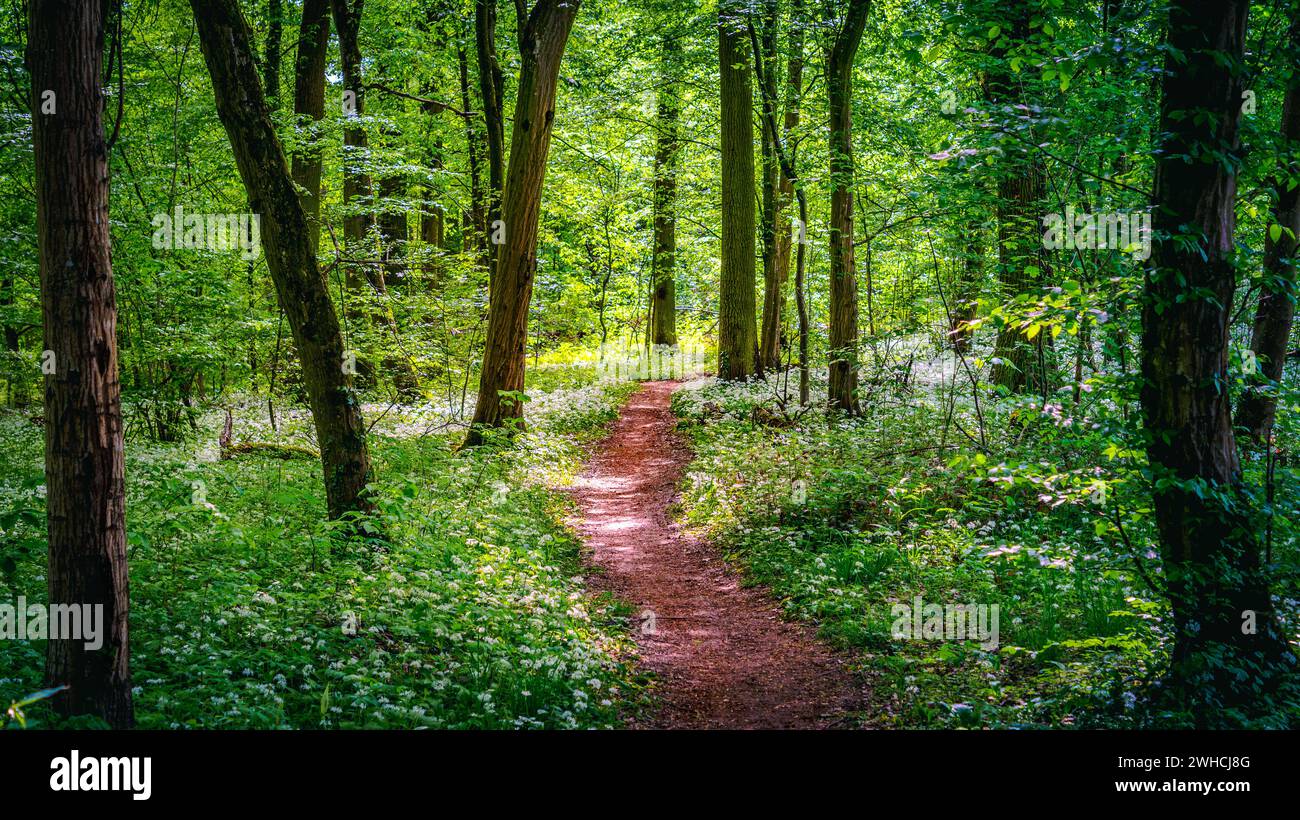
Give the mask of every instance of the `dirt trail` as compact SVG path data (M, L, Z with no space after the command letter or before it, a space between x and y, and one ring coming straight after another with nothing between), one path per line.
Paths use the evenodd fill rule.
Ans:
M776 605L759 589L741 587L736 576L726 569L714 549L685 535L673 522L667 509L677 498L676 486L692 454L677 433L668 402L677 382L647 382L632 397L573 489L583 515L578 524L600 570L592 580L596 588L607 589L642 612L653 612L653 625L645 623L636 632L643 664L657 675L660 710L638 728L817 728L844 725L843 712L862 700L839 658L815 640L809 627L780 620Z

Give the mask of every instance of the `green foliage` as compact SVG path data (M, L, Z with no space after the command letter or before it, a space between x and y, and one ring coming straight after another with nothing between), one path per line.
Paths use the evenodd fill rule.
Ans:
M537 397L538 419L518 449L452 454L456 433L421 435L420 419L389 417L375 429L376 513L364 526L386 533L382 544L324 521L319 464L248 455L222 462L211 449L182 446L129 447L129 553L132 601L133 671L138 725L143 728L209 727L272 728L566 728L615 725L639 697L629 641L610 601L590 598L580 582L579 541L564 525L568 500L552 490L578 468L585 443L608 421L628 389L625 385L594 385ZM17 698L42 679L43 642L0 642L0 698ZM7 590L43 600L44 555L16 554ZM4 485L3 509L41 508L39 494L20 485ZM4 537L39 538L40 522L18 513L0 523ZM27 698L16 704L30 726L62 725L51 713ZM10 455L29 470L39 463L39 437L27 435ZM7 433L28 423L9 414L1 420ZM209 415L200 428L211 441L219 418Z
M957 401L925 371L917 391L906 401L885 397L870 402L859 419L813 412L790 427L764 426L753 408L776 403L771 386L700 383L674 397L674 406L698 453L684 486L684 521L719 545L749 581L770 588L788 616L817 623L822 636L846 650L871 682L875 701L865 720L887 726L1021 727L1182 725L1187 716L1155 708L1169 657L1168 607L1158 589L1160 564L1139 451L1134 449L1113 402L1074 408L1015 400L984 407L982 423L969 401ZM893 636L891 608L919 597L927 603L998 605L1000 612L1000 646L988 650L974 641L919 641ZM958 427L980 425L1000 455L968 446ZM1270 721L1286 723L1296 706L1283 704ZM1286 600L1285 621L1300 616L1296 600ZM1294 552L1294 528L1277 535Z

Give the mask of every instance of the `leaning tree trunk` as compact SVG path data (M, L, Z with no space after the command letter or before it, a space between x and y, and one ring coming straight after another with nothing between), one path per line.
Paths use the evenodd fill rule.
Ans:
M298 140L302 147L293 154L292 173L294 181L301 188L300 199L308 219L310 243L313 253L317 253L320 229L320 192L322 169L319 141L319 123L324 117L325 71L330 29L329 0L304 0L295 65L294 111L298 129L305 133Z
M1279 153L1284 159L1278 166L1276 179L1277 201L1274 207L1272 222L1282 228L1275 239L1271 226L1265 238L1265 287L1256 311L1251 346L1256 355L1262 377L1275 384L1282 379L1296 305L1296 255L1300 250L1300 186L1290 187L1292 181L1300 174L1293 153L1300 144L1300 72L1293 71L1283 104ZM1236 424L1244 428L1247 436L1258 442L1266 442L1270 436L1276 411L1276 393L1252 384L1243 396L1237 411ZM1300 55L1300 16L1290 24L1289 49L1293 60Z
M102 124L101 71L106 3L31 0L26 60L31 79L37 227L45 349L53 354L54 371L45 378L45 456L48 545L47 585L50 605L102 607L102 646L90 651L81 639L48 640L46 673L50 686L68 685L68 693L55 702L64 713L96 715L119 729L133 725L128 643L128 581L124 519L124 460L117 349L115 292L111 265L107 153Z
M253 213L261 215L261 233L268 266L297 347L320 448L329 516L335 519L348 512L370 510L364 493L371 471L359 403L344 365L344 346L337 317L328 292L328 284L312 250L310 225L296 192L255 72L249 29L236 0L191 0L205 60L212 80L218 115L227 133Z
M719 4L719 59L721 91L721 273L719 285L718 376L723 379L735 380L763 374L758 352L755 300L755 173L753 151L752 91L743 6L734 0Z
M580 0L538 0L520 34L521 63L508 168L502 194L502 214L505 236L497 256L495 275L491 278L488 326L476 408L466 445L481 444L484 429L522 423L522 405L514 394L523 389L528 312L536 266L536 251L541 196L552 128L560 63Z
M1261 695L1278 682L1282 670L1295 666L1274 612L1248 495L1244 493L1225 383L1229 366L1229 328L1236 274L1232 261L1242 82L1232 67L1241 64L1245 40L1248 0L1224 0L1211 4L1180 0L1171 6L1159 130L1168 137L1156 157L1153 234L1160 238L1146 276L1143 320L1141 397L1148 439L1147 451L1154 487L1154 505L1175 637L1171 667L1171 690L1198 721L1228 720L1225 710L1263 708Z
M853 182L854 170L852 138L852 68L870 6L870 0L851 0L848 14L827 57L831 178L829 344L830 367L828 397L830 406L849 413L858 413L857 387L858 305L853 239Z
M658 95L658 127L653 188L654 232L652 258L652 301L651 308L653 345L677 345L675 282L677 177L680 152L678 125L680 105L679 88L674 81L678 69L676 63L680 56L680 46L676 38L670 35L664 37L662 49L662 83Z

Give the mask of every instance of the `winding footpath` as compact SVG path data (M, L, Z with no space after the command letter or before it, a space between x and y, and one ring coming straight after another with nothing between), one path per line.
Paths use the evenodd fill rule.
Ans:
M688 536L673 521L669 509L677 499L677 486L693 455L677 433L669 402L677 382L646 382L631 398L573 488L582 515L575 523L592 552L591 587L611 592L644 615L636 635L643 666L655 674L658 709L633 728L728 728L751 729L848 727L847 712L862 701L862 693L839 657L815 640L811 627L782 620L773 601L759 588L744 588L711 546Z

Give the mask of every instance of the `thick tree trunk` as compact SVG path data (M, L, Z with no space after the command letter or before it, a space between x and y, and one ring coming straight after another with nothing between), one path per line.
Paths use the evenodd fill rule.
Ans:
M471 446L482 442L483 429L499 427L522 420L522 403L500 395L523 390L528 312L536 266L536 250L542 189L554 116L559 67L580 0L537 0L520 36L521 64L509 163L501 200L505 239L497 256L495 274L492 278L486 344L473 425L465 443Z
M755 299L755 176L753 142L752 89L744 7L734 0L724 0L719 6L719 60L721 91L721 271L719 286L718 377L733 380L763 374L758 352Z
M1296 256L1300 248L1300 186L1289 187L1289 181L1300 175L1300 170L1292 158L1300 140L1300 73L1293 71L1284 99L1278 150L1282 159L1276 177L1277 201L1274 206L1272 222L1285 228L1274 241L1271 232L1266 232L1264 265L1265 285L1255 315L1251 346L1256 356L1261 376L1274 384L1281 382L1296 308ZM1266 442L1270 436L1276 411L1276 393L1253 383L1242 396L1235 424L1245 428L1246 435L1257 442ZM1300 16L1291 22L1289 48L1293 60L1300 55Z
M847 16L827 57L830 168L831 180L829 340L830 374L828 397L831 407L850 413L858 413L857 387L858 307L853 238L854 219L853 212L852 75L854 58L861 40L871 0L851 0Z
M308 219L297 196L259 84L250 47L251 34L235 0L191 0L205 60L212 79L217 112L228 135L253 213L261 216L261 233L268 266L297 347L320 448L329 516L334 519L348 512L370 510L364 493L371 471L359 403L344 365L344 347L337 316L329 297L327 280L312 252Z
M656 145L653 198L654 220L654 235L652 257L652 302L651 306L652 342L656 345L677 345L675 282L676 254L676 213L677 179L680 150L678 127L680 104L680 89L674 80L678 69L676 63L680 58L680 45L674 37L665 35L662 48L662 83L658 93L658 132Z
M1048 277L1048 258L1042 246L1041 219L1045 211L1046 185L1044 170L1035 149L1013 135L1002 139L1003 158L998 173L998 279L1006 302ZM991 381L1014 392L1045 387L1050 375L1045 372L1045 346L1050 335L1039 333L1031 341L1019 327L1009 324L1000 330L996 339ZM996 109L994 117L1008 119L1019 116L1011 107L1024 103L1009 64L1007 46L995 46L990 53L992 65L984 77L984 97ZM1005 15L1011 22L1004 37L1020 42L1029 36L1032 7L1028 0L1011 0ZM1018 127L1013 123L1008 130Z
M1228 719L1224 709L1250 709L1294 662L1277 622L1259 554L1260 545L1242 482L1225 383L1228 374L1229 326L1236 276L1232 261L1242 81L1232 70L1243 59L1248 1L1224 0L1210 4L1181 0L1171 5L1159 130L1167 136L1156 165L1153 228L1156 237L1171 237L1158 243L1146 278L1143 320L1141 397L1148 437L1147 451L1155 488L1154 503L1175 636L1170 678L1181 705L1202 721Z
M107 151L101 118L103 99L100 86L106 4L68 0L31 0L26 58L32 85L34 163L36 171L37 230L45 349L54 353L55 372L45 378L45 456L48 541L48 592L50 605L102 607L102 646L91 651L82 640L66 638L48 641L46 675L50 686L68 685L69 691L55 702L63 713L96 715L115 727L128 729L133 722L128 643L128 581L124 519L124 462L116 331L116 308L110 249ZM42 113L45 91L53 91L56 113Z
M310 243L313 253L317 253L320 233L320 191L322 168L319 141L319 123L324 117L325 70L330 31L329 0L304 0L295 65L294 111L298 127L304 134L299 140L304 146L294 154L292 161L292 174L295 183L303 189L299 196L308 219Z

